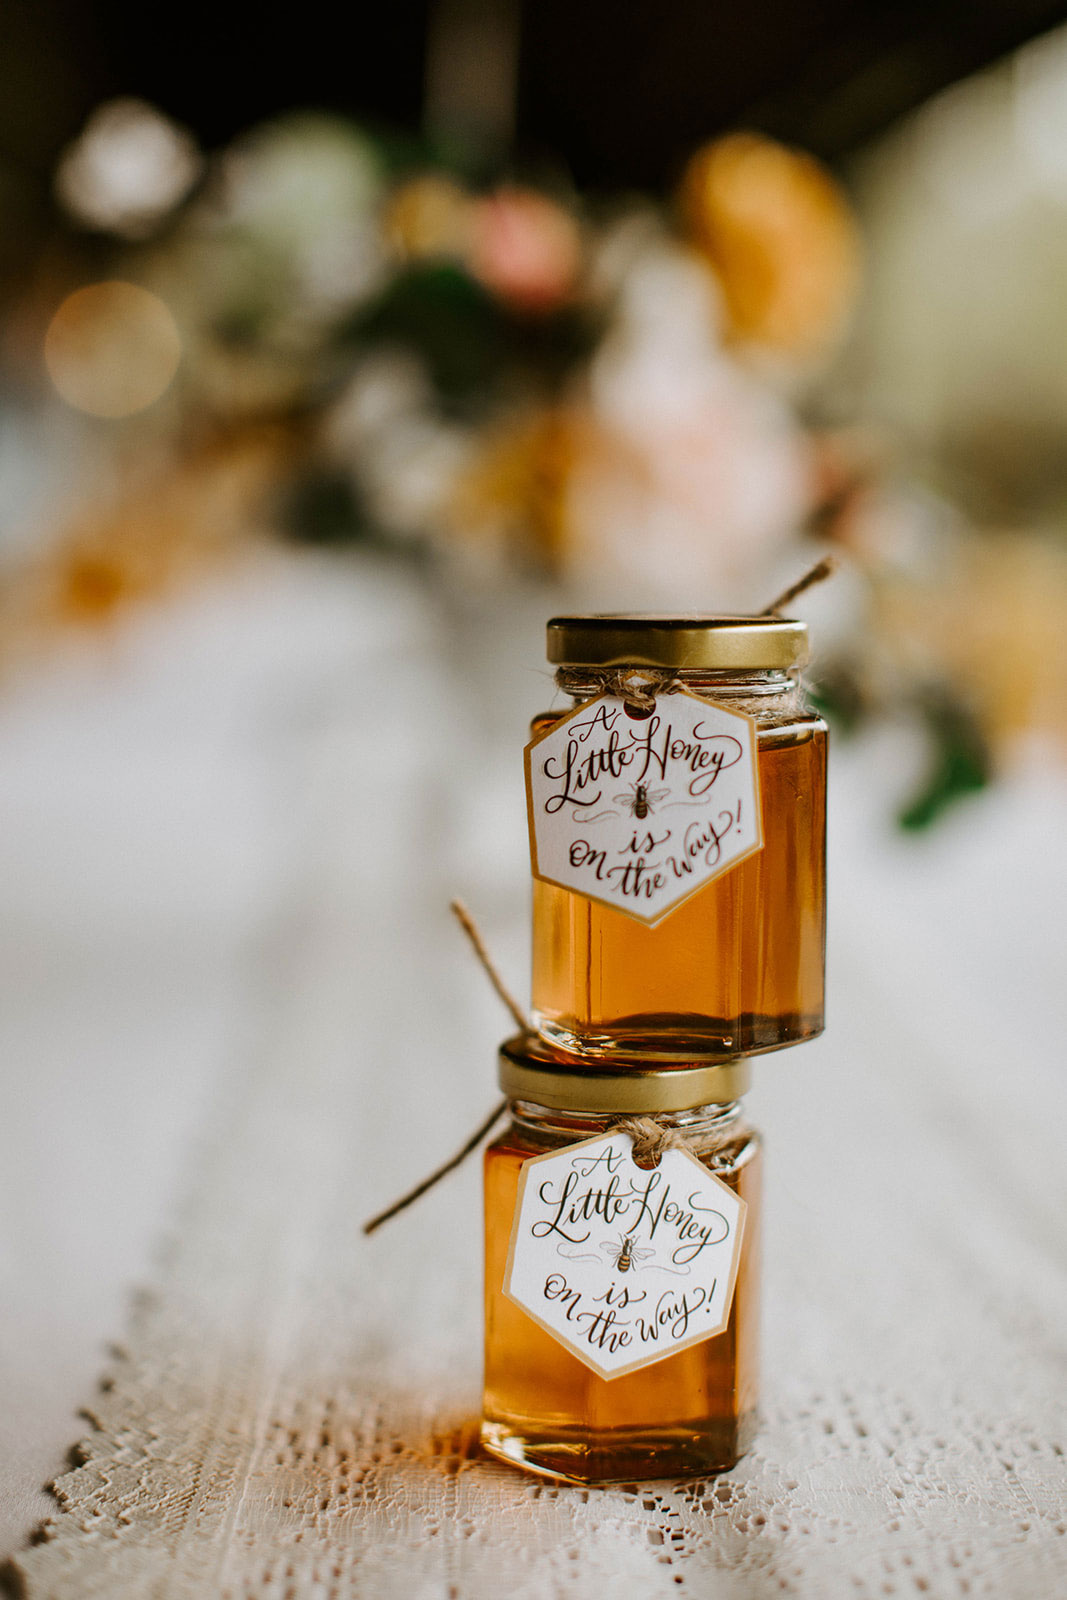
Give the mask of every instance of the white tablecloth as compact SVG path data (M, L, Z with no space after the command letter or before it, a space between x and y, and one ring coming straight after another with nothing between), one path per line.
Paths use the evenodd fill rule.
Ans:
M475 1162L369 1243L359 1221L449 1151L493 1102L493 1047L508 1025L447 919L448 895L464 894L520 990L526 961L525 829L519 752L525 719L549 694L540 655L545 596L457 600L383 568L277 556L256 563L10 685L0 703L0 959L4 976L0 1423L0 1539L30 1600L139 1596L569 1597L698 1595L703 1597L1053 1596L1067 1589L1067 1249L1064 1220L1063 780L1033 752L1013 777L920 841L895 838L886 819L913 752L892 732L834 752L829 1032L818 1043L760 1062L750 1109L769 1137L765 1419L755 1452L720 1480L584 1492L538 1484L473 1455L480 1362L478 1175ZM79 1436L85 1465L59 1479L60 1508L40 1488ZM46 1542L22 1548L40 1517L51 1516Z

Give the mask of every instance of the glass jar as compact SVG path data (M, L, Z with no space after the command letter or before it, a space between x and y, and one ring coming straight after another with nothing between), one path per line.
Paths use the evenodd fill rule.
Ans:
M538 716L531 727L534 739L546 733L576 706L602 693L611 676L630 672L672 682L754 722L763 846L724 870L652 926L617 908L546 880L533 880L533 1021L544 1040L568 1052L681 1061L766 1051L801 1042L822 1032L824 1003L826 723L804 701L798 674L807 659L807 625L779 618L613 616L558 618L548 624L548 654L572 706Z
M739 1097L749 1086L746 1062L682 1069L587 1071L563 1064L532 1040L517 1039L502 1049L500 1081L510 1103L511 1123L485 1151L485 1381L482 1440L488 1453L543 1477L585 1483L703 1474L732 1467L752 1442L757 1400L761 1139L743 1118ZM599 1376L503 1292L521 1170L525 1161L610 1130L621 1117L652 1113L659 1124L682 1132L687 1149L747 1204L735 1289L726 1330L635 1371L609 1378Z

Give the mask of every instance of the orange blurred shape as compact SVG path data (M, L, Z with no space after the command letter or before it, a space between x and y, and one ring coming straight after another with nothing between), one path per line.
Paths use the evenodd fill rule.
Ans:
M683 222L688 235L712 264L722 290L728 335L796 358L808 359L828 350L841 331L854 299L859 277L860 247L857 227L846 197L831 175L812 157L751 133L736 133L710 143L694 153L684 173L679 196Z
M1030 732L1048 735L1051 747L1067 754L1067 704L1061 688L1067 671L1067 633L1062 625L1067 598L1067 555L1058 541L1023 531L1002 529L992 533L970 534L957 549L949 581L929 582L899 569L886 571L873 593L877 631L913 677L949 678L976 712L999 751Z
M408 180L393 192L384 213L384 229L388 242L403 260L465 255L469 244L471 209L470 198L456 182L444 175L427 173Z
M126 606L170 592L249 543L258 534L281 475L290 469L297 440L286 428L256 427L235 429L188 448L181 456L149 463L118 486L116 493L82 509L76 519L65 528L49 558L37 575L37 622L44 627L107 623Z
M450 518L456 533L505 545L516 544L552 569L564 561L569 534L566 511L568 485L577 460L593 436L593 423L576 411L554 407L507 420L484 436L479 453L457 487Z
M89 285L71 293L56 311L45 335L44 360L55 389L70 406L94 416L113 419L128 417L147 408L164 393L176 373L181 356L181 339L171 312L160 298L141 287L127 282L111 281Z

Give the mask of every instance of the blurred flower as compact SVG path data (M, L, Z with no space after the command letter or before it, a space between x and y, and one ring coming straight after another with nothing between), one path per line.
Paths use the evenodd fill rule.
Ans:
M223 159L213 209L214 222L221 233L258 258L260 275L273 279L275 305L304 320L333 316L361 299L378 284L385 263L377 213L382 194L382 167L375 146L355 127L341 118L302 112L253 130L228 151Z
M428 409L432 402L432 391L425 370L414 355L395 349L363 357L340 396L331 406L324 418L324 437L331 451L340 456L356 456L369 448L373 449L382 436L400 420Z
M713 266L722 288L727 330L732 338L804 360L823 353L839 335L854 298L859 272L859 240L855 221L844 195L829 173L813 158L756 135L736 133L705 146L688 163L679 196L685 231Z
M449 257L462 260L467 254L470 244L472 205L469 195L452 179L441 174L428 173L409 180L397 188L389 199L384 216L384 229L386 238L394 251L404 261Z
M595 429L590 418L578 409L557 408L537 411L503 422L482 437L456 487L449 519L456 537L470 539L497 552L513 549L525 550L553 569L566 565L570 534L567 498L571 476L582 453L595 449Z
M460 485L452 515L458 531L536 551L553 566L626 604L692 605L696 596L735 593L798 531L810 504L814 478L807 440L784 403L736 366L717 344L714 286L699 261L655 231L642 231L616 277L616 323L591 363L586 398L504 422L485 435Z
M147 239L185 197L201 174L203 162L192 135L147 103L132 97L106 102L92 114L79 138L63 153L55 176L55 190L60 203L77 223L131 240Z
M187 402L225 419L274 413L308 403L309 394L318 394L331 364L331 339L338 323L378 287L387 262L377 213L382 192L381 165L374 145L344 119L308 114L287 117L248 133L224 154L203 196L163 248L152 251L141 265L143 278L174 310L186 339Z
M590 401L599 443L579 456L569 485L567 558L571 568L587 575L614 573L628 584L634 603L649 592L664 604L693 605L695 596L744 592L754 572L767 565L800 527L811 503L813 480L809 442L786 405L733 362L718 345L713 287L698 261L680 249L653 240L623 281L616 324L591 364Z
M461 427L444 422L433 407L433 393L424 370L414 357L395 350L364 358L341 398L324 417L323 441L330 455L351 469L358 494L375 529L405 540L414 537L432 539L445 529L447 508L472 450L469 433Z
M540 314L554 309L573 294L582 264L582 240L577 220L553 200L532 190L506 186L474 203L469 264L474 275L492 292L521 311Z
M114 419L130 416L148 407L164 393L176 373L182 354L181 339L173 317L162 300L142 287L126 282L104 282L83 287L67 297L56 311L45 335L44 356L49 375L62 398L74 408L95 416Z
M612 306L623 293L631 276L653 253L671 249L677 242L660 209L647 202L641 207L630 207L612 219L594 235L590 243L587 281L591 298ZM706 298L709 292L706 287L703 292Z
M234 231L223 236L207 234L193 221L167 248L142 264L145 283L173 310L185 340L183 396L188 409L206 409L218 420L283 411L302 402L310 384L314 385L323 355L324 319L312 315L292 292L285 273L252 237Z
M230 552L257 532L264 498L287 459L291 441L278 429L237 430L181 457L130 475L114 497L103 496L63 529L52 553L36 574L36 606L42 623L88 625L109 622L122 607L162 594Z
M1067 671L1067 638L1062 621L1067 600L1067 553L1055 542L1015 529L994 534L970 532L950 553L951 563L942 582L932 583L908 566L881 573L874 588L876 630L906 674L917 681L946 680L959 686L994 742L1002 747L1028 731L1041 730L1067 751L1067 709L1061 687Z

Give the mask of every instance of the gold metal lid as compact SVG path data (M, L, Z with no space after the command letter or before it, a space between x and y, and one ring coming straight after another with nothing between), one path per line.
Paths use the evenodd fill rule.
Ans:
M547 656L550 663L563 666L605 666L630 664L685 670L786 670L803 667L809 659L808 628L803 621L767 616L631 613L555 617L547 623Z
M499 1056L499 1084L507 1098L524 1100L547 1108L605 1114L633 1114L682 1111L705 1105L732 1102L747 1092L752 1077L748 1059L736 1058L690 1066L651 1068L642 1063L613 1062L610 1070L601 1070L582 1061L564 1059L550 1051L535 1035L518 1035L502 1044Z

